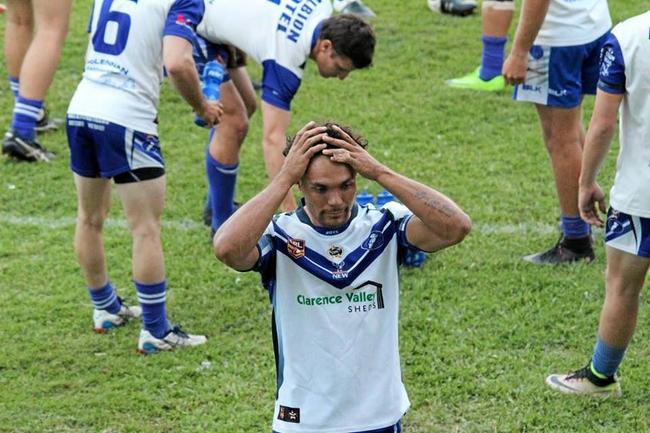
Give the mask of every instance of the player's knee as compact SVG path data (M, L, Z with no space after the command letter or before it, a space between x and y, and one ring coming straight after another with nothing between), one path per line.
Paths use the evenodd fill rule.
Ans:
M239 144L243 143L249 129L249 118L247 114L243 112L237 114L231 118L230 126L233 134L236 138Z
M146 220L140 221L131 225L131 233L133 238L138 241L155 242L159 242L160 238L161 226L160 219L152 218L147 218Z
M83 231L98 232L102 231L104 222L107 216L108 212L101 211L96 213L90 214L84 213L80 213L77 218L77 229Z

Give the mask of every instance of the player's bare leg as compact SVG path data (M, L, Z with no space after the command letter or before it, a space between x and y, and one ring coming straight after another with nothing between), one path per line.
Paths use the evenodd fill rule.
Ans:
M607 258L606 293L604 304L601 313L599 327L599 335L601 339L611 346L622 348L627 347L633 335L636 326L639 306L639 295L644 283L648 268L650 264L650 259L623 252L617 249L607 246L606 251Z
M547 377L546 382L552 388L563 393L583 394L608 397L621 395L621 388L615 373L623 359L626 350L633 336L637 322L640 292L644 284L650 262L650 259L627 253L606 245L607 263L606 294L600 318L598 337L590 363L583 368L569 374L553 374Z
M246 67L236 67L228 70L232 81L234 84L246 108L246 112L249 119L251 118L257 109L257 97L249 74Z
M31 44L25 55L20 72L20 92L25 98L43 100L51 83L58 65L64 42L68 31L69 19L72 4L72 0L32 0L34 21L36 31Z
M162 176L155 179L117 185L117 190L124 207L124 212L127 220L128 226L133 238L132 264L133 270L133 279L144 284L153 284L165 280L165 267L161 239L161 218L163 210L166 186L166 177Z
M96 332L101 333L122 325L131 319L139 317L141 313L140 307L125 306L116 294L108 276L102 234L103 226L111 206L111 180L103 178L93 178L83 177L75 174L74 179L77 191L78 201L77 221L74 240L75 252L85 278L91 300L94 306L93 317L94 328Z
M26 53L32 40L34 25L31 4L29 1L21 0L9 0L7 4L5 33L4 48L8 74L12 77L18 78L20 74L20 70Z
M556 245L547 251L526 256L525 260L538 264L552 264L567 263L579 261L592 261L594 257L589 229L586 223L580 219L578 207L578 185L584 140L584 134L581 123L582 111L580 106L568 109L535 104L542 129L543 139L550 157L554 175L557 194L560 206L562 221L573 221L577 231L583 233L579 236L569 236L563 224L563 235Z
M105 256L102 235L104 221L107 217L111 204L111 183L109 179L83 177L75 174L74 178L78 199L77 224L76 223L74 243L76 255L89 287L103 287L108 280Z

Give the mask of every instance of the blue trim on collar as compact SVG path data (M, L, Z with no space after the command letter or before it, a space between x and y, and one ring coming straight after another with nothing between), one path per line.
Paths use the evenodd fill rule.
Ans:
M299 220L303 223L308 225L320 234L327 235L327 236L340 234L346 230L349 226L354 218L358 215L359 210L359 206L355 201L352 208L350 217L348 221L343 225L335 228L331 228L316 226L312 223L304 208L305 205L304 198L301 198L299 207L296 209L295 213Z
M387 213L372 227L363 243L344 258L342 262L338 265L305 245L303 255L297 258L288 253L287 241L292 238L273 221L275 235L273 240L276 251L280 252L291 260L299 267L325 282L339 289L343 289L347 287L376 259L380 256L396 234L397 228L391 215ZM381 233L380 244L373 248L367 248L367 243L373 234Z
M310 50L313 50L320 36L321 30L324 20L322 20L322 21L318 23L312 35L311 43L311 47Z

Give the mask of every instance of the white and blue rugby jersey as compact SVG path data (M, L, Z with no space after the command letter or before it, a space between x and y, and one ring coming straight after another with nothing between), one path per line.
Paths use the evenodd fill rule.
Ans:
M185 38L192 44L196 24L200 21L204 11L203 0L95 0L89 25L90 41L87 50L83 78L73 97L68 110L69 114L98 118L149 134L157 134L156 120L159 101L160 88L163 78L163 37L169 35Z
M404 205L392 202L377 210L372 205L354 206L350 223L338 229L326 229L313 226L302 207L294 213L281 214L272 222L259 242L260 258L256 266L269 293L273 307L273 331L277 371L277 396L274 413L273 430L282 433L344 433L374 430L395 424L411 405L402 382L398 346L399 281L398 262L409 245L405 235L406 226L412 215Z
M550 0L548 11L535 41L535 45L557 46L555 47L582 45L593 41L604 34L610 29L612 24L608 8L607 0Z
M649 117L650 113L650 11L641 15L631 18L617 25L612 31L602 50L599 88L608 93L625 94L620 107L620 148L614 185L609 193L612 207L625 213L646 218L650 218L650 127Z
M223 43L232 45L242 50L263 66L262 89L262 100L284 110L289 110L291 102L300 85L304 72L305 64L318 37L321 22L332 14L332 7L329 0L207 0L204 19L197 28L199 35L213 43Z

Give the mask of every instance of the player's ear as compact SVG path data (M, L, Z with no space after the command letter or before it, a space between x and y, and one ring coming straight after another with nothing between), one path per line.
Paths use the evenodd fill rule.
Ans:
M319 50L323 52L327 52L331 50L332 48L332 41L328 39L320 39L318 43L319 45Z

